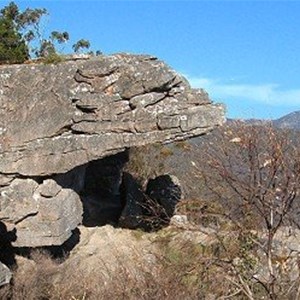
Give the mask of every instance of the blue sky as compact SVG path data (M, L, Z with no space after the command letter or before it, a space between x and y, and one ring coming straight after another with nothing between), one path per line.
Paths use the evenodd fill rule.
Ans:
M70 0L28 1L15 1L22 10L28 7L45 7L50 15L45 23L48 30L67 30L73 41L83 38L90 40L93 49L102 51L107 54L118 52L147 53L154 55L165 61L173 68L187 77L193 86L205 88L213 100L227 104L228 117L241 118L277 118L292 111L300 109L300 1L173 1L169 0L161 1L127 1L123 0L107 1L74 1ZM0 0L2 7L11 1Z

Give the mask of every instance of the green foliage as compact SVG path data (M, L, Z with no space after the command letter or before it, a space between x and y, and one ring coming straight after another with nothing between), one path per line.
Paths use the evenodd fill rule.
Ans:
M15 18L14 18L18 29L27 30L25 29L34 30L37 32L39 31L40 22L43 16L47 14L47 10L43 8L41 9L33 9L27 8L24 12L20 13L19 12L15 14ZM18 12L18 7L17 10Z
M40 8L34 9L28 8L22 12L14 2L12 2L0 10L0 63L22 63L31 57L44 58L46 63L58 62L61 61L61 55L58 54L58 46L67 42L70 38L68 32L52 31L48 38L43 37L42 34L41 22L44 16L48 14L46 8ZM73 49L77 53L84 48L88 49L90 46L90 41L82 39L73 45Z
M90 43L89 41L84 39L81 39L75 43L72 47L75 53L79 53L80 50L84 48L88 49L90 47Z
M14 20L15 17L18 12L17 8L12 4L9 5L6 11L5 9L1 10L0 19L0 63L8 63L6 62L15 63L21 63L25 61L29 57L28 48L22 36L16 29L16 24Z
M39 48L35 50L35 52L36 56L45 58L49 58L51 60L54 58L60 57L59 56L57 52L57 44L61 44L65 43L69 40L69 36L68 32L63 32L53 31L48 39L44 39L42 40Z
M29 43L33 41L35 38L40 37L39 25L41 18L48 12L44 9L31 9L27 8L24 12L20 12L18 7L13 1L0 11L0 63L21 63L28 59L29 59L31 50Z
M61 33L57 31L53 31L51 34L51 40L55 40L60 44L65 42L69 40L69 36L68 32L65 32Z
M57 64L64 61L64 56L60 55L55 52L51 53L48 54L48 55L43 58L43 63L48 64Z

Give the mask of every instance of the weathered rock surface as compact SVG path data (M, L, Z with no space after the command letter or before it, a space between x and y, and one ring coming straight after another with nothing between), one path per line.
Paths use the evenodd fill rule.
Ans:
M156 142L169 142L205 133L223 122L223 110L220 106L212 105L206 93L202 90L192 90L184 79L155 58L147 56L136 56L119 54L85 61L68 62L57 65L37 65L5 66L0 68L0 139L1 143L0 156L0 171L1 175L18 174L24 176L41 176L66 172L89 161L120 152L126 148Z
M146 196L139 185L136 181L131 174L124 172L123 176L122 185L122 196L124 200L125 205L119 220L119 226L125 228L134 229L141 228L145 228L147 224L146 225L145 213L147 202Z
M50 179L44 180L40 185L35 181L31 179L15 179L10 186L1 189L1 203L0 218L7 224L16 229L16 240L11 243L15 246L19 246L34 247L40 245L44 246L53 245L59 245L69 238L73 229L81 222L83 213L81 200L78 194L71 189L63 188L57 184L54 180Z
M122 184L122 195L125 199L124 201L125 205L119 220L119 227L134 229L138 228L150 231L155 230L164 226L168 225L170 220L174 213L176 205L182 198L182 192L178 178L168 174L159 176L149 180L145 192L142 188L136 181L136 179L130 174L124 172Z
M88 163L123 151L127 148L157 142L165 143L188 138L206 133L224 121L223 107L211 103L205 91L191 89L187 81L162 62L150 56L118 54L110 56L102 56L84 60L69 61L56 65L29 64L29 65L0 66L0 217L10 230L16 229L17 240L13 243L18 246L26 246L59 245L69 237L72 231L82 221L82 206L79 195L85 183L85 171Z
M115 228L109 225L105 225L107 226L91 228L79 226L81 234L80 242L75 247L70 254L68 260L61 266L64 268L71 266L83 274L102 274L107 278L111 278L115 272L120 272L121 268L130 274L139 277L143 275L139 269L141 267L149 272L155 272L156 268L155 264L158 251L149 234L142 234L135 236L134 232L125 229Z
M6 284L10 283L12 276L12 274L8 267L0 262L0 286L2 286Z
M171 218L174 213L176 205L183 197L182 189L181 188L180 183L177 177L172 175L167 174L163 175L157 177L153 179L150 179L147 185L146 193L150 196L150 198L158 202L164 209L167 218Z

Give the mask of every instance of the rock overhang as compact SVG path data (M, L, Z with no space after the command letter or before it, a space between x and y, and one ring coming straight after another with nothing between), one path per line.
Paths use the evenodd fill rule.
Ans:
M147 55L114 54L116 55L95 57L85 60L71 60L55 65L32 64L24 65L0 66L0 221L4 222L10 230L16 230L17 240L13 242L15 246L28 247L51 245L60 245L69 238L73 230L82 220L82 205L79 191L83 188L87 166L91 162L119 153L129 148L154 143L168 143L204 134L225 122L223 105L213 104L204 90L191 88L187 80L158 59ZM117 181L121 178L119 170L114 175ZM56 195L50 193L53 189L59 191Z
M122 151L126 148L159 142L166 143L203 134L224 122L224 108L217 104L212 104L206 92L201 89L192 89L186 80L162 62L151 56L141 55L117 54L116 55L95 57L88 60L70 61L56 65L47 65L37 64L5 66L0 67L0 119L0 174L19 174L23 176L43 176L66 172L81 164Z

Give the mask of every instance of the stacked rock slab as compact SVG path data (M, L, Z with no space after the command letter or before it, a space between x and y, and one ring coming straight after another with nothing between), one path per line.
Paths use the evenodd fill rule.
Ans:
M74 175L75 184L64 184L63 174L70 174L74 168L85 165L89 162L121 152L130 147L159 142L166 143L204 134L224 122L224 112L222 106L211 103L206 92L201 89L191 89L187 81L162 62L152 56L121 54L117 55L93 57L87 60L71 60L55 65L32 64L22 65L0 66L0 219L7 226L8 230L16 230L17 239L12 244L16 246L30 246L60 245L70 236L72 231L82 221L82 206L78 192L84 178L84 168Z

